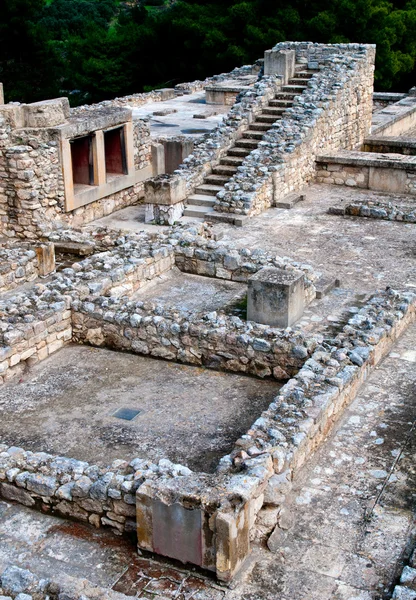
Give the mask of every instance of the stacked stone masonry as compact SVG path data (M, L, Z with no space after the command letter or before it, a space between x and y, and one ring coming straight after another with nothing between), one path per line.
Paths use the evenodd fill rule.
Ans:
M25 248L20 246L11 248L5 247L0 249L0 294L11 290L22 284L36 279L39 273L38 266L38 262L35 251L29 247Z

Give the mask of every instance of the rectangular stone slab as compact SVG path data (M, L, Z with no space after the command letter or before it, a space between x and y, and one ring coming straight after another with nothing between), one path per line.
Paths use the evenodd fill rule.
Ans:
M185 563L190 563L199 565L203 565L202 554L202 514L201 510L197 509L190 510L177 503L170 505L165 504L158 500L153 500L153 549L156 553L174 558Z

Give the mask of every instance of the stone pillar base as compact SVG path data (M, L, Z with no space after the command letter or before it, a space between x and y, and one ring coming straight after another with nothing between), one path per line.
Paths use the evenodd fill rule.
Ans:
M145 204L145 223L153 222L160 225L172 225L182 217L184 210L184 202L180 202L170 206L165 205Z
M267 267L260 270L248 280L248 290L247 319L274 327L285 328L290 326L302 316L305 304L304 274L300 272Z

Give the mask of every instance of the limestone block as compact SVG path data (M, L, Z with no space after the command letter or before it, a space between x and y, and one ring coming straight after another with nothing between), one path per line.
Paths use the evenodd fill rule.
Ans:
M247 316L248 320L276 327L287 328L302 316L305 304L304 274L296 271L283 270L271 267L267 267L260 270L248 280L248 295Z
M69 115L69 103L67 98L58 98L56 99L43 101L25 105L23 107L25 122L26 127L40 128L47 127L53 127L65 123Z
M0 104L0 118L4 119L7 124L13 128L20 128L24 126L24 119L22 107L18 105L13 105L9 104L5 105Z
M164 145L159 143L154 143L151 147L152 159L153 173L155 176L160 175L165 173L165 156Z
M287 84L288 80L293 76L295 69L295 50L267 50L264 55L264 72L265 76L277 75L282 77L283 84Z
M237 571L250 551L249 508L249 503L246 503L237 514L218 512L216 518L216 574L218 579L222 581L229 582Z
M144 192L146 204L166 205L169 206L183 201L186 197L186 183L184 179L172 177L164 175L161 175L152 179L145 181L145 192Z

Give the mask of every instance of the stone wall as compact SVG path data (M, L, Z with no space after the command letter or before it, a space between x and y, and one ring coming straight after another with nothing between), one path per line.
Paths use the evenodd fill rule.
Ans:
M251 215L258 214L292 191L298 191L314 177L316 155L324 149L354 148L361 143L370 130L372 109L372 95L375 47L355 44L325 45L295 42L278 44L274 50L295 49L296 61L319 70L309 82L306 90L296 98L292 108L288 109L282 119L276 122L263 138L257 149L249 154L233 177L217 195L216 211Z
M234 372L239 372L263 377L272 376L278 379L286 379L295 374L313 350L313 343L307 343L304 334L289 329L285 330L275 329L214 312L206 314L185 314L174 307L163 309L149 302L127 302L123 299L105 298L101 297L93 301L77 302L73 303L73 341L190 364Z
M10 320L1 320L2 330L0 337L0 385L5 382L22 374L26 367L36 364L61 348L72 339L71 311L69 310L70 302L69 298L56 294L46 309L39 311L36 317L28 314L17 324L10 325Z
M36 283L30 287L0 301L0 384L20 374L29 365L33 365L59 349L72 340L72 322L70 309L74 300L100 294L110 294L114 297L132 293L148 281L170 269L174 263L173 248L161 240L154 241L145 235L127 242L124 238L115 237L111 244L111 249L94 255L54 275L44 283Z
M403 205L385 201L372 200L362 201L350 202L342 206L334 206L329 208L328 213L336 215L356 216L377 219L409 223L416 223L416 206Z
M275 267L281 269L294 270L303 272L305 276L305 304L309 304L316 296L315 284L320 276L320 272L315 272L310 265L294 261L286 257L277 256L259 249L251 250L247 248L237 249L230 245L212 240L205 240L202 236L188 241L186 237L175 248L175 264L181 271L192 274L246 283L249 277L265 267Z

